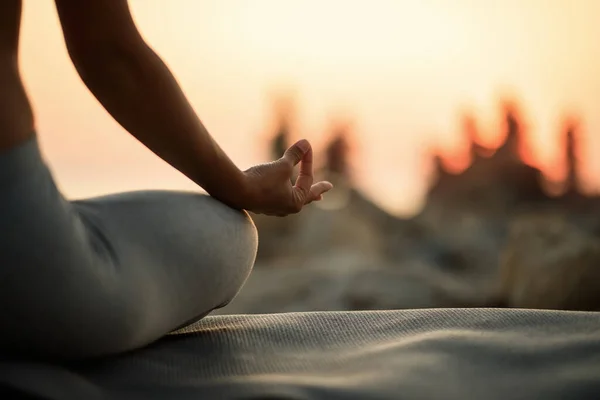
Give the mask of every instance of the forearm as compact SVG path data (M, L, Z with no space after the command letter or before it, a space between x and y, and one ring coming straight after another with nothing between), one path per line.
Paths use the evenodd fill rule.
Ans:
M32 108L22 83L17 64L12 60L7 60L0 55L0 88L2 88L2 94L0 97L0 152L19 144L22 143L34 135L34 121Z
M34 122L32 108L22 82L19 70L19 61L18 57L20 24L22 7L21 0L5 0L0 7L0 86L1 90L0 101L0 151L10 148L30 138L34 133Z
M152 151L206 190L211 195L236 208L237 199L243 196L243 175L210 135L205 128L190 105L177 82L167 67L152 49L144 44L123 48L95 49L85 56L71 57L84 83L116 121Z

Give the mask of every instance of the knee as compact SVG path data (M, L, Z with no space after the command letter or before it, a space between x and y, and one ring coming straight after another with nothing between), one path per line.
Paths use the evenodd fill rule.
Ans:
M258 234L256 226L250 215L245 211L233 211L239 214L239 221L235 222L238 239L242 244L244 251L249 254L252 259L252 264L254 264L258 247Z
M251 271L254 265L256 259L258 246L258 234L257 229L250 215L245 211L235 211L239 218L232 222L231 227L232 233L231 237L233 246L229 250L227 256L227 265L231 268L237 268L242 275L248 275Z
M246 281L252 270L256 260L258 245L258 234L257 229L250 215L244 210L239 213L239 221L235 223L233 227L236 231L236 240L237 246L232 253L238 253L234 255L233 260L229 260L227 267L236 273L232 283L232 290L223 306L231 302L240 290Z
M212 214L216 216L217 220L216 222L220 228L214 227L219 231L220 241L228 261L235 263L246 259L246 263L241 262L251 268L254 263L256 257L258 245L258 234L257 229L250 215L245 211L241 211L233 209L214 199L209 197L209 201L211 201L213 210Z
M224 289L218 307L222 307L231 302L244 285L253 268L256 258L258 246L258 232L253 220L247 212L235 210L211 198L214 203L215 213L221 221L220 239L216 249L219 255L219 273Z

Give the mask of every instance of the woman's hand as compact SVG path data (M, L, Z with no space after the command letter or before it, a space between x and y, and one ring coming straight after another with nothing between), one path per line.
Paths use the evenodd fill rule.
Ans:
M322 199L322 195L334 187L331 183L324 181L313 183L313 153L310 143L304 139L288 148L282 158L272 162L255 166L244 172L245 197L239 201L243 208L254 213L276 216L284 216L300 212L305 205ZM294 186L291 182L294 166L300 163L300 171Z

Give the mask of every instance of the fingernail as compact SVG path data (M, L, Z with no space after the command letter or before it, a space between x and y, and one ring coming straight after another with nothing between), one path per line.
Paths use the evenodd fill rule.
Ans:
M309 150L310 146L309 142L305 139L303 139L297 142L297 146L304 152L306 152Z

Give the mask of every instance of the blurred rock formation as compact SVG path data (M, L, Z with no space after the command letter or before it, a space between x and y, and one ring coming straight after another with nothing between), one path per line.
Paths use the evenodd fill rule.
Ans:
M409 219L402 219L385 212L354 186L351 173L350 124L335 124L327 137L331 138L320 158L326 161L318 176L333 181L335 188L322 202L308 206L302 214L284 218L254 216L261 237L256 269L244 289L233 303L219 312L262 312L468 306L498 306L596 310L600 305L600 239L600 198L581 192L577 154L579 133L577 123L570 118L564 125L564 155L567 171L561 195L551 195L544 190L545 178L539 169L526 163L521 156L526 133L516 104L508 102L503 105L504 140L498 148L490 149L480 144L476 119L467 113L462 120L462 128L470 144L471 165L460 173L453 173L444 166L443 155L436 150L430 154L436 172L421 212ZM272 155L280 155L288 144L289 131L284 118L280 118L280 129L272 144Z

